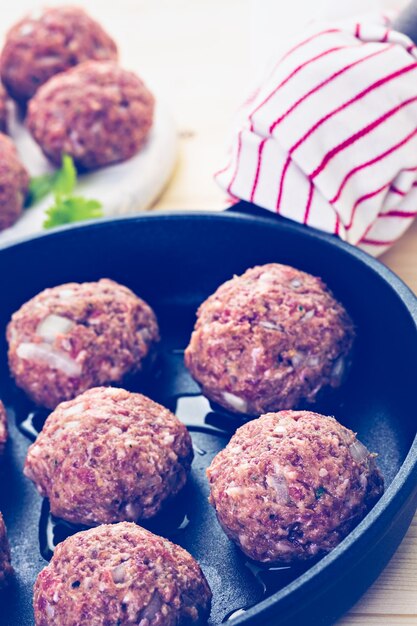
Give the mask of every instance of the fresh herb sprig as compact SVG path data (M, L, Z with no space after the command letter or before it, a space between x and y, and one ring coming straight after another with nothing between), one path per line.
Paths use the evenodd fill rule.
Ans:
M43 223L44 229L49 229L61 225L101 217L102 215L102 205L98 201L78 196L55 196L55 204L46 211L47 218Z
M29 186L29 191L28 195L27 206L32 206L36 204L51 193L62 195L69 195L73 193L77 180L77 173L72 158L67 155L63 155L62 164L61 168L54 172L31 178Z
M29 187L28 201L27 205L32 206L37 203L51 193L54 195L54 204L46 210L46 219L43 223L44 229L49 229L57 226L76 222L100 217L103 215L101 202L95 200L73 195L74 190L77 182L77 172L72 158L64 154L61 168L55 172L32 178Z

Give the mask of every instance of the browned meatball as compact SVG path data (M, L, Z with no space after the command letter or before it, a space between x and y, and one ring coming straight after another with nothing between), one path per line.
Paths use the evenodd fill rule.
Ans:
M3 452L5 444L7 440L8 434L7 421L7 417L5 407L0 399L0 454Z
M264 415L239 428L226 447L213 460L207 472L211 488L210 501L225 532L250 558L262 562L279 562L288 563L305 560L328 552L336 546L364 516L383 493L383 480L372 455L356 438L355 434L330 417L305 411L283 411Z
M23 103L32 97L38 88L54 75L87 60L117 60L117 48L115 43L102 27L79 7L67 6L65 7L53 7L31 13L14 25L8 33L0 59L0 74L5 86L12 97Z
M7 95L5 89L0 81L0 132L5 133L7 132L7 119L8 115L7 106Z
M22 211L29 184L29 176L24 166L20 161L15 147L12 141L5 135L0 132L0 231L5 229L13 225L20 215Z
M25 475L35 482L40 493L49 498L51 511L55 515L71 522L90 525L128 520L133 521L151 517L158 513L165 501L179 492L186 482L193 456L191 438L186 428L173 413L145 396L120 389L103 387L90 389L73 400L61 404L49 416L37 440L29 449L24 469Z
M28 128L46 156L56 164L60 164L64 154L72 156L77 166L83 169L92 169L128 159L138 152L148 136L153 120L154 98L143 82L134 74L122 69L115 63L86 62L69 71L56 76L43 86L29 103L27 121Z
M188 552L168 540L153 534L134 524L125 522L114 525L106 525L76 534L59 544L50 563L38 576L34 590L34 605L36 626L108 626L112 625L167 626L178 626L194 624L203 621L209 615L212 593L198 564Z
M7 533L3 518L0 512L0 589L5 586L12 571L10 549L7 537Z
M205 395L231 411L258 415L264 411L294 408L302 401L313 401L320 389L328 385L339 386L350 355L354 334L352 321L342 305L338 303L321 279L285 265L269 264L247 270L241 277L235 277L222 285L199 308L195 328L185 354L185 362L192 375L201 385Z
M45 290L23 305L12 317L7 329L9 366L17 384L38 404L50 408L55 408L59 402L70 399L89 388L107 383L120 381L127 373L141 370L143 361L159 337L157 321L153 310L129 289L111 280L104 279L91 283L69 283Z

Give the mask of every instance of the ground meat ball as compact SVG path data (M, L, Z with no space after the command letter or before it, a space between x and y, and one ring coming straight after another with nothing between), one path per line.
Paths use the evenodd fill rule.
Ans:
M128 520L135 521L154 516L166 500L179 492L186 482L193 456L191 438L186 428L172 412L144 396L121 389L103 387L91 389L73 400L60 404L48 418L37 440L29 449L24 469L24 474L34 481L41 495L49 498L51 511L56 516L71 522L90 525Z
M86 62L67 72L57 75L41 88L29 104L28 110L27 123L29 129L47 157L59 166L64 153L72 156L77 166L82 169L92 169L128 159L138 152L147 137L153 121L154 98L142 81L133 73L123 70L114 63Z
M29 182L29 177L27 172L23 165L19 160L16 149L12 141L5 134L0 133L0 231L10 227L18 218L21 214L28 188Z
M339 386L348 361L354 334L353 325L347 313L320 279L288 266L277 264L269 264L247 270L242 276L236 277L220 286L199 308L195 328L189 345L185 352L185 362L192 375L201 385L205 395L231 411L258 415L265 411L295 408L303 401L313 401L321 388L328 385Z
M8 541L6 527L2 516L0 512L0 590L6 584L9 576L12 572L10 550Z
M68 6L49 8L30 14L13 26L7 35L5 44L0 59L0 75L11 96L20 102L24 102L32 97L38 88L54 75L87 60L117 60L117 48L115 43L96 21L91 18L80 8Z
M78 533L59 544L49 565L39 575L34 586L34 605L36 626L119 626L136 624L140 626L177 626L204 621L210 612L211 592L207 582L198 564L190 554L180 547L131 523L121 523L114 525L103 525L98 528Z
M5 444L7 440L8 433L7 424L7 417L5 408L3 404L0 399L0 453L2 453L4 449Z
M73 398L87 389L98 385L120 381L127 373L141 369L143 360L159 337L156 318L151 308L128 288L106 279L90 283L69 283L45 290L23 305L12 317L7 329L9 365L16 382L37 404L54 409L59 402Z
M1 82L0 85L0 132L6 133L7 129L7 117L8 113L7 108L7 94Z
M279 562L288 563L305 560L328 552L336 546L364 516L383 493L383 480L372 455L356 438L354 433L341 425L333 418L305 411L284 411L264 415L239 428L225 449L214 458L207 472L211 488L210 501L216 510L218 520L228 536L252 559L262 562Z

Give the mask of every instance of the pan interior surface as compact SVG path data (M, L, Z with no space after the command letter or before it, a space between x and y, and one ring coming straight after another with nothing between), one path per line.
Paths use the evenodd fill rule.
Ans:
M375 263L326 237L296 226L268 219L227 215L174 214L98 222L90 226L65 230L0 250L0 396L8 407L11 436L0 471L4 488L0 493L0 506L8 526L16 575L7 594L0 598L0 613L4 626L32 626L31 598L34 579L51 553L52 544L77 529L52 519L34 488L21 472L28 444L47 415L30 404L9 378L6 355L5 328L13 312L42 289L70 281L93 281L107 276L129 287L153 307L160 322L162 340L158 360L152 372L126 380L126 388L143 392L175 411L191 430L195 452L192 474L185 491L158 518L147 524L147 528L165 535L191 552L202 566L214 594L210 626L226 622L260 624L250 609L304 574L305 568L263 568L247 560L224 535L207 500L208 486L204 470L243 420L212 407L202 396L183 365L183 354L192 330L198 305L226 280L252 266L272 262L284 263L321 277L348 310L358 330L352 369L343 388L317 401L313 410L332 415L357 433L359 438L377 457L388 488L397 475L411 449L416 434L414 408L417 343L416 322L397 287Z

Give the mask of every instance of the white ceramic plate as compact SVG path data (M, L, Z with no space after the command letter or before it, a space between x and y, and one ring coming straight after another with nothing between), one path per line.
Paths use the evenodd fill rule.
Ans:
M147 142L141 151L128 161L98 170L91 173L80 175L76 190L76 194L102 202L104 216L121 215L148 210L162 191L171 175L175 164L177 153L177 135L175 125L170 113L163 103L157 101L153 127ZM14 115L9 126L9 132L17 147L20 156L32 177L53 171L52 167L19 119ZM35 206L24 210L23 214L14 225L0 233L0 244L16 240L42 231L45 218L45 212L54 201L51 195Z

